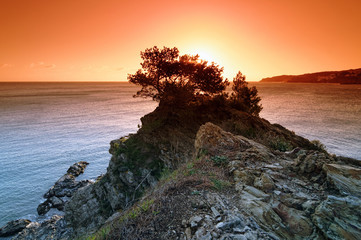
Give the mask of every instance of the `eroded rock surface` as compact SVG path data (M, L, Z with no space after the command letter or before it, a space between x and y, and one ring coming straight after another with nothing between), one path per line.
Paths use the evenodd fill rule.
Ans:
M66 174L61 177L48 191L48 192L44 194L45 201L38 206L37 211L39 215L43 215L47 213L51 208L55 208L63 212L65 204L68 200L78 189L91 184L91 181L87 180L80 181L76 181L76 177L83 173L88 163L84 161L79 161L81 162L76 163L69 167Z
M16 220L8 222L6 225L1 228L0 229L0 237L6 237L11 236L21 231L28 226L31 222L30 220L24 219L18 219L20 220Z
M243 209L246 214L254 219L263 231L271 233L281 239L322 239L326 237L332 239L360 239L361 235L360 219L361 215L360 201L361 187L360 183L361 169L357 166L351 166L326 153L312 150L303 150L299 149L292 152L275 154L266 147L240 136L235 136L222 130L210 122L200 127L195 143L196 150L198 154L206 153L210 155L226 156L229 161L228 166L229 172L233 175L235 188L239 193L239 201L233 206L239 209Z

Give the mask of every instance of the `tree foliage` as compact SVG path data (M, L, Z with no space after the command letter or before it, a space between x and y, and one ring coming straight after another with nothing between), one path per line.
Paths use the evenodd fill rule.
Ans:
M143 61L141 64L142 68L138 70L135 74L128 74L128 81L141 86L141 90L134 96L150 97L154 100L159 101L161 105L171 105L173 106L186 105L199 99L211 99L216 103L225 106L229 106L239 110L247 112L253 115L258 116L262 108L256 87L249 88L244 76L240 71L233 80L233 91L230 96L224 91L229 84L228 80L223 78L223 69L214 63L209 64L208 62L200 59L198 55L179 55L179 50L176 48L166 48L160 49L155 46L153 48L149 48L140 54Z
M224 79L222 75L224 69L213 63L210 64L206 61L199 59L199 56L184 55L180 56L177 48L166 48L160 49L156 47L146 49L141 55L143 62L141 63L142 69L140 69L134 74L128 74L128 81L141 86L141 90L137 92L136 96L151 97L155 100L166 103L173 104L176 102L187 102L192 100L192 98L198 94L214 95L223 92L229 83L227 79Z
M250 88L248 86L248 82L245 81L246 77L240 72L238 72L236 76L233 80L233 84L232 89L233 91L230 97L230 100L235 108L249 113L253 115L258 116L263 107L260 103L261 99L258 95L258 91L255 86L254 86Z

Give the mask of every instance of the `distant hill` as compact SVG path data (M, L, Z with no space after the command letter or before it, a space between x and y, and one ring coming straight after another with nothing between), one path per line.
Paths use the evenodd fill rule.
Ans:
M352 84L361 84L361 68L357 69L353 69L341 71L331 71L323 72L311 73L300 75L284 75L271 77L262 79L261 82L276 82L299 83L329 83Z

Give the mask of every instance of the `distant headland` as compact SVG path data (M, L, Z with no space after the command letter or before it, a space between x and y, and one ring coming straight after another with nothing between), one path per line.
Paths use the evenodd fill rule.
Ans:
M263 82L271 82L300 83L329 83L352 84L361 84L361 68L354 69L339 71L329 71L313 73L309 73L300 75L283 75L265 78L260 81Z

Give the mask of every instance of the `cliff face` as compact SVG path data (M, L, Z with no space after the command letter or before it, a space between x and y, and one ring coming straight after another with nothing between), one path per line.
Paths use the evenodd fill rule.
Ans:
M261 82L277 82L300 83L330 83L353 84L361 84L361 68L359 69L355 69L340 71L333 71L323 72L311 73L300 75L285 75L266 78L262 79Z
M358 207L360 202L361 171L357 160L335 157L303 138L298 136L279 125L272 125L268 121L212 103L177 109L159 108L142 118L142 127L136 134L120 139L112 141L110 151L112 155L106 174L92 184L79 189L65 206L65 217L56 217L39 225L33 224L18 235L17 239L34 239L51 236L56 239L61 239L90 236L96 239L266 239L321 239L325 238L338 239L361 239L361 213ZM334 214L333 209L339 209Z

